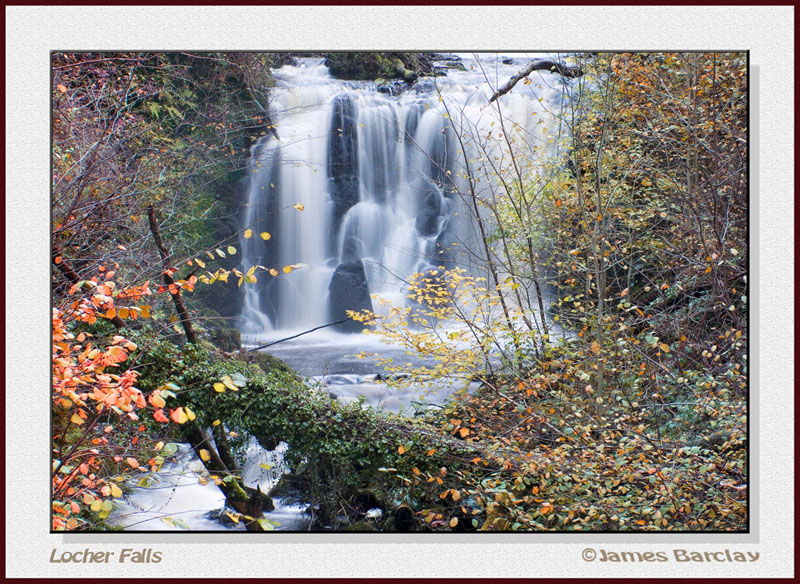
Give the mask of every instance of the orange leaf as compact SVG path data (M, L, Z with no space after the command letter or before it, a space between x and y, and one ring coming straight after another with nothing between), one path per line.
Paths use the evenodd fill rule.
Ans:
M170 418L175 422L179 424L183 424L189 419L183 407L179 407L171 411Z

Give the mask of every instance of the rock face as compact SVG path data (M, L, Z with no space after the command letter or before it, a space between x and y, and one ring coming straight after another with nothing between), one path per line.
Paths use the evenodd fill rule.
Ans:
M426 237L433 236L439 232L439 218L442 213L442 196L433 184L429 184L427 188L421 193L421 205L415 222L415 226L419 234Z
M347 317L346 310L358 311L365 310L372 310L372 304L367 280L362 261L357 260L338 265L334 272L329 287L329 307L332 320L337 321ZM359 332L363 328L363 324L350 320L334 327L341 332Z
M334 203L333 223L335 228L349 208L356 204L359 200L358 153L357 132L354 103L349 95L340 95L334 99L331 126L329 134L329 145L328 169L330 195Z

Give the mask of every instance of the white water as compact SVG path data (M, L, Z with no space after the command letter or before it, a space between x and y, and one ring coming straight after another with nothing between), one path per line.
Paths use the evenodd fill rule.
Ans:
M423 79L397 97L378 92L374 83L333 80L320 59L301 59L298 65L275 69L276 84L269 112L279 137L267 136L254 146L244 228L272 233L268 243L257 237L242 241L244 269L256 264L280 270L276 278L261 272L260 283L246 287L241 329L246 340L254 344L329 323L344 315L332 307L364 308L345 294L330 299L329 289L336 267L361 259L370 293L402 304L409 276L440 265L471 268L475 254L480 255L468 209L455 190L465 191L464 168L468 158L475 176L483 178L475 186L481 198L498 184L494 169L508 178L514 173L505 140L497 140L502 124L496 105L487 103L494 89L514 75L529 59L517 58L514 64L502 64L500 56L487 55L465 61L470 71L450 71L446 77ZM522 83L502 98L502 120L519 161L533 172L558 144L558 116L564 99L561 77L545 72L532 74L530 86ZM476 161L478 143L497 168ZM284 275L282 267L297 264L307 266ZM456 136L462 134L468 153L466 160ZM302 212L292 208L297 202L305 206Z

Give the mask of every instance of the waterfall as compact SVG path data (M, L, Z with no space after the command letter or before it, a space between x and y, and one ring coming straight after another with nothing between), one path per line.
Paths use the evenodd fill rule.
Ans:
M246 285L241 328L244 338L256 340L272 331L301 331L345 318L345 310L374 309L372 294L403 304L408 277L439 266L468 266L478 247L469 211L456 191L466 192L465 163L473 161L473 173L484 181L477 189L491 189L493 176L507 171L507 143L483 140L501 127L497 109L487 102L494 88L515 74L528 58L503 63L497 56L488 56L466 61L472 68L466 71L450 71L446 77L424 78L397 97L380 91L376 83L333 80L321 59L306 58L273 71L276 82L269 113L278 136L266 135L252 147L246 209L241 230L250 229L257 235L242 241L243 269L256 265L278 269L277 277L259 271L259 283ZM540 160L556 130L563 97L560 77L544 72L538 87L517 90L503 97L503 121L519 147L539 150L533 158ZM477 162L479 156L495 158L496 169ZM284 274L283 266L303 266ZM271 233L268 241L258 237L261 232ZM347 332L349 322L337 327ZM467 153L461 150L459 133Z
M277 277L259 270L257 284L245 284L241 330L245 339L256 342L276 330L280 338L343 318L345 309L381 308L371 302L373 293L401 306L406 298L406 283L411 275L440 266L473 268L470 262L482 263L472 215L459 194L474 191L479 200L496 195L500 176L514 173L507 146L513 144L524 173L543 174L547 161L558 160L558 118L564 102L562 79L549 73L536 73L531 84L502 97L502 124L496 108L488 103L494 88L503 84L534 56L519 57L508 63L496 56L487 56L465 60L467 71L450 71L446 77L423 79L397 97L379 91L375 83L334 80L320 59L302 59L274 71L276 82L269 113L278 134L265 136L252 147L246 207L240 228L254 233L241 241L243 272L255 265L277 269ZM135 488L116 515L126 529L231 529L218 522L224 499L211 481L199 482L204 466L186 444L176 462L167 464L150 489ZM317 389L346 404L363 398L366 406L408 415L422 399L420 387L387 387L365 363L346 353L357 353L366 341L358 335L340 336L309 348L289 341L276 347L278 356L289 360ZM266 451L252 438L244 454L242 480L267 492L287 470L283 456L288 445L282 443L273 451ZM307 530L310 519L301 506L275 499L276 510L267 514L280 530ZM425 401L438 405L464 384L437 380L434 392L426 394ZM465 179L467 162L475 180L470 189ZM512 135L495 141L502 126ZM394 348L394 356L408 358L403 348ZM283 266L303 265L284 274Z

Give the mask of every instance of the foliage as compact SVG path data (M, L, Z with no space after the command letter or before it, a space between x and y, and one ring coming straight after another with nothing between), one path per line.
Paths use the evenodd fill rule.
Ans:
M747 523L747 410L746 67L744 54L688 54L608 54L575 56L586 75L563 85L567 106L554 125L543 125L546 146L531 155L519 127L503 117L503 99L495 103L501 122L487 135L459 124L464 115L446 109L462 145L463 164L450 186L465 202L479 228L490 285L448 272L417 277L408 285L413 307L389 309L386 317L364 314L360 318L380 335L438 363L434 368L416 368L411 375L464 374L483 381L483 391L448 410L441 429L501 449L501 471L486 473L479 462L462 470L464 490L481 511L470 524L481 529L576 529L743 530ZM545 317L546 290L556 295Z
M70 530L91 528L108 516L113 507L112 500L122 496L122 486L127 477L146 467L155 472L163 462L155 442L158 432L147 432L142 415L159 422L169 423L164 411L167 399L174 398L177 387L170 382L146 392L138 388L139 372L124 365L138 346L122 334L107 335L88 332L98 319L122 311L148 318L149 306L137 303L150 294L148 285L118 290L113 280L96 278L75 284L74 289L87 287L92 291L65 308L53 308L52 325L53 369L53 413L52 418L53 462L52 477L53 499L52 529ZM109 271L104 277L114 277Z

